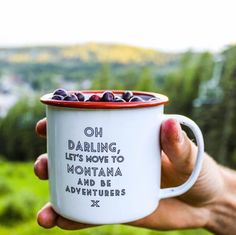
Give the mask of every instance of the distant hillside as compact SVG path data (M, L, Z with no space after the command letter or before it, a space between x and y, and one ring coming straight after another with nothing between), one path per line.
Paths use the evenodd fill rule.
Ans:
M64 87L68 89L73 89L78 86L81 89L88 89L100 86L107 89L113 87L121 89L126 85L131 89L136 84L140 77L148 77L155 82L160 84L164 78L166 74L177 69L181 60L181 54L174 54L161 52L156 50L125 45L115 44L88 43L68 46L38 46L14 48L0 48L0 92L7 92L12 94L17 93L23 94L33 91L41 92L53 90L56 87ZM24 91L14 91L19 88L25 87ZM107 85L105 85L103 80L107 80Z
M151 49L146 49L132 46L115 44L87 43L85 44L81 44L69 46L55 46L37 47L9 48L0 48L0 62L17 63L55 63L60 62L66 60L74 60L86 63L104 63L127 64L155 64L162 65L168 63L173 60L179 55L177 54L166 53Z

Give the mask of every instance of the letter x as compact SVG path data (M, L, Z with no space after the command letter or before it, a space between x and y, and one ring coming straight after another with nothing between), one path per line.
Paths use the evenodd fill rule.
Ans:
M100 200L91 200L92 204L91 207L100 207L100 205L98 205L99 201Z

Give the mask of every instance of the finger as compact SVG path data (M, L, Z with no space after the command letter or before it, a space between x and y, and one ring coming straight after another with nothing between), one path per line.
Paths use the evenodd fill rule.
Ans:
M37 220L39 225L45 228L51 228L55 226L57 226L63 229L70 230L76 230L91 227L97 225L93 225L82 223L77 222L69 220L57 214L54 210L51 204L52 203L48 203L38 212L37 216Z
M58 216L56 224L57 226L63 229L70 230L76 230L86 228L93 227L97 225L94 225L72 221L61 216Z
M45 228L51 228L55 226L57 221L58 214L54 211L50 203L48 203L38 212L37 217L37 221L39 225Z
M46 137L47 127L47 120L48 119L44 118L40 120L39 120L36 125L35 130L38 135L42 137Z
M48 178L48 159L47 154L43 154L39 156L35 162L34 166L34 170L36 177L37 175L40 179L44 180L47 180Z
M169 119L162 123L161 130L161 145L164 152L168 157L170 161L174 167L177 171L182 173L189 174L191 173L194 166L195 161L196 157L196 147L193 143L182 130L180 124L176 121L173 119Z

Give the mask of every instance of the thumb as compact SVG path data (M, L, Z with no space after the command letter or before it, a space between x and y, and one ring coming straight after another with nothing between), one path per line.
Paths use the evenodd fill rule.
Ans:
M163 152L165 153L175 169L179 172L186 174L190 174L192 172L195 162L197 149L196 151L196 145L189 139L184 131L183 132L179 123L173 119L168 119L162 123L161 130L161 144Z

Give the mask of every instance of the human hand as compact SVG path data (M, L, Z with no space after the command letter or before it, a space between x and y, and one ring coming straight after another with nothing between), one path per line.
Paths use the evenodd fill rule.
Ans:
M217 201L225 187L222 175L221 167L212 160L207 154L204 159L202 169L197 181L189 191L183 195L177 198L161 199L159 206L151 215L136 221L129 223L131 225L155 229L168 230L175 229L207 227L209 223L209 212L212 204ZM190 175L194 167L196 156L197 148L194 144L181 129L180 125L174 119L169 119L162 124L161 131L162 161L162 187L171 187L179 185L186 181ZM51 204L47 203L38 213L37 220L40 225L46 228L50 228L54 226L58 226L64 229L79 229L91 226L91 225L75 222L64 218L56 213L52 208ZM36 160L34 168L36 175L41 179L48 179L47 166L47 155L43 154ZM38 122L36 126L36 132L41 136L46 137L46 118Z

